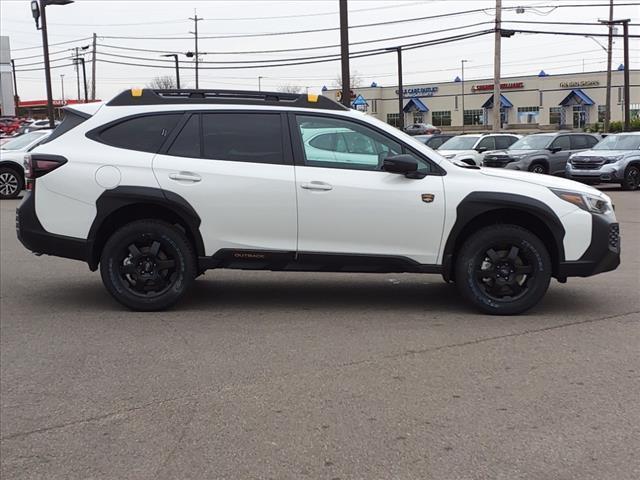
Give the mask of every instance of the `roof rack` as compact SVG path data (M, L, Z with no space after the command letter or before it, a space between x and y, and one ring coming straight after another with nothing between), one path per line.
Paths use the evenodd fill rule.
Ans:
M182 104L186 105L203 104L226 104L259 105L280 106L337 110L350 110L343 105L322 95L256 91L229 90L189 89L168 89L164 90L146 89L130 89L122 92L107 103L108 106L164 105L171 105Z

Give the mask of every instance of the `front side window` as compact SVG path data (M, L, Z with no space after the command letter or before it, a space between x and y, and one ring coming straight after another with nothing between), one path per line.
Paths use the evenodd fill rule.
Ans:
M570 150L571 148L571 144L569 136L564 135L558 137L552 142L551 147L554 148L559 148L562 150Z
M399 143L384 135L366 126L357 123L334 118L319 117L299 115L296 119L301 139L303 144L305 165L309 166L366 170L380 170L384 159L390 156L398 155L403 153L403 147ZM428 171L429 165L420 159L416 160Z
M476 148L480 149L481 148L485 148L488 150L495 150L495 142L494 137L484 137L478 144Z
M102 142L112 146L122 148L153 153L157 153L166 138L182 116L182 114L160 114L156 115L145 115L128 119L107 128L100 133L99 137Z
M280 114L247 113L203 113L201 117L202 125L203 157L209 159L257 163L281 164L285 163L284 158L282 136L282 124Z

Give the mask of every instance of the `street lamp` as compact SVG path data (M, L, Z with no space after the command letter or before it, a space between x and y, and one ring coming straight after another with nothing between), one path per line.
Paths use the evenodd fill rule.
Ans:
M180 84L179 63L178 54L163 54L162 57L173 57L175 61L176 77L176 81L177 89L181 88Z
M46 19L46 7L50 5L66 5L74 2L71 0L32 0L31 5L32 15L35 21L37 29L42 31L43 50L45 67L45 74L47 97L47 112L49 120L50 128L55 128L51 78L48 39ZM42 20L42 27L39 22L40 16Z

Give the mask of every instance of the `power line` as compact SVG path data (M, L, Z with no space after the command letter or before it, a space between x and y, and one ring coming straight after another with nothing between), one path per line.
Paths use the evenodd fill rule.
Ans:
M93 37L85 37L83 38L66 41L64 42L50 43L49 46L54 46L73 43L82 42L82 41L91 39ZM30 47L16 48L18 49L12 49L12 51L20 51L36 49L40 49L43 47L40 45L36 46Z

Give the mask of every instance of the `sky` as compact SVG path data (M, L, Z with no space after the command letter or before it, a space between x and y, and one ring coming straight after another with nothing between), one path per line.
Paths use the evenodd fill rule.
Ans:
M281 59L338 54L338 47L288 52L246 53L250 52L336 45L340 43L338 0L214 0L206 1L172 0L117 1L77 0L72 5L47 7L50 49L53 61L52 78L54 98L61 98L61 75L64 75L65 98L77 97L76 74L70 60L71 49L91 44L91 35L97 33L97 98L108 99L124 89L146 85L157 75L174 75L173 60L161 57L162 52L180 52L182 87L195 87L193 61L181 53L193 50L194 13L204 19L198 23L202 62L225 62L201 64L199 88L258 89L259 76L262 90L277 90L289 85L320 92L322 86L334 87L340 74L340 61L270 68L253 63L253 68L237 68L248 61ZM349 0L349 26L400 20L412 21L349 29L351 52L396 46L493 28L495 0ZM564 36L517 33L502 40L502 76L533 75L543 69L550 74L605 70L607 54L599 44L606 45L606 37ZM403 55L404 85L451 81L460 74L460 61L465 58L465 80L487 79L493 76L493 35L486 35L460 41L405 51ZM42 66L41 33L36 30L28 0L1 0L0 5L0 34L9 36L17 73L18 92L22 100L46 99ZM606 4L609 0L503 0L505 28L602 34L608 32L605 26L508 23L509 20L545 22L592 22L608 18L608 7L589 4ZM364 85L391 86L397 84L397 61L395 51L381 55L352 59L350 67ZM615 0L614 18L630 18L633 23L640 23L640 1ZM640 67L640 39L630 39L631 69ZM623 61L622 39L615 39L613 55L614 68ZM453 16L419 20L415 18L463 12L467 10L482 10ZM280 33L311 29L334 29L321 32L286 34ZM90 57L87 53L87 75L90 81ZM632 26L631 34L640 34L640 27ZM524 6L524 13L516 13L515 6ZM407 38L383 40L387 38L412 35ZM224 66L232 69L205 69Z

